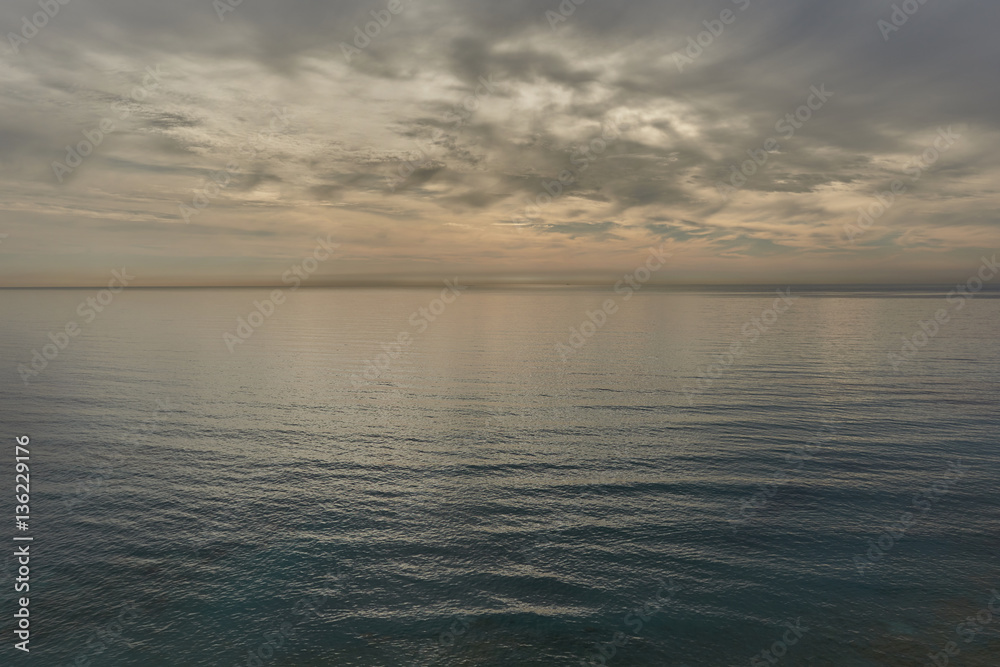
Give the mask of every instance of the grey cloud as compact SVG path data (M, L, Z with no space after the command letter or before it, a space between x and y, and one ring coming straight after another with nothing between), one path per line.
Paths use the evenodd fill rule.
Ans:
M863 198L893 178L939 126L961 126L966 137L908 190L906 204L932 199L952 209L921 212L920 224L996 229L994 193L979 178L1000 171L1000 89L993 85L1000 60L1000 5L982 0L929 2L886 42L875 24L891 12L892 1L752 0L745 12L730 2L635 0L583 3L553 31L544 16L558 1L421 0L409 3L348 63L340 47L386 3L307 0L242 3L220 21L210 3L96 0L68 3L15 54L6 55L0 109L0 178L5 191L52 185L51 163L107 115L110 104L125 101L132 114L77 172L63 197L79 197L86 188L100 188L109 207L147 201L153 218L174 216L173 201L187 199L200 180L232 160L242 168L218 208L263 184L281 184L279 201L254 206L293 206L297 200L399 220L403 210L424 221L441 214L482 216L484 226L509 219L567 169L575 178L528 229L546 239L620 239L637 230L681 242L708 243L723 256L795 252L740 216L784 226L802 242L829 242L822 231L839 212L830 192ZM776 132L775 123L805 102L811 86L823 84L835 95L760 167L729 203L717 198L714 187ZM680 72L671 57L724 8L734 9L736 20ZM293 120L251 157L240 153L240 142L270 126L272 107L289 107ZM616 117L628 128L581 169L579 151ZM149 100L129 99L146 66L163 63L169 72ZM481 98L458 127L448 119L490 74L503 85ZM13 32L38 5L18 0L0 6L0 27ZM888 230L866 242L912 247L926 242ZM431 151L393 191L387 185L415 155L418 143ZM385 207L369 201L385 195Z

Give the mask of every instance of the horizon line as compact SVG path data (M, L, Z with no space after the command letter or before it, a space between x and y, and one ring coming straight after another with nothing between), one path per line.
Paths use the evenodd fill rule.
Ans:
M787 283L766 282L762 283L646 283L641 289L694 290L728 289L735 290L765 289L790 287L802 290L837 289L849 291L900 290L921 291L952 288L953 284L949 282L921 283ZM291 286L287 284L178 284L130 286L126 289L277 289L289 290L310 289L431 289L441 287L442 282L364 282L350 281L318 284ZM605 282L475 282L461 283L469 289L514 288L597 288L611 289L615 287ZM81 289L107 289L107 284L89 285L0 285L0 290ZM984 285L981 291L1000 291L1000 286Z

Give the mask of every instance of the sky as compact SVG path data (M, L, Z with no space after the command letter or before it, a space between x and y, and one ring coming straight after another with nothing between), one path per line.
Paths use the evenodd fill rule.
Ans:
M279 285L285 271L309 261L308 285L434 283L457 276L468 282L610 283L643 263L652 248L670 257L651 280L671 284L782 283L944 283L968 277L998 246L1000 159L1000 3L983 0L868 1L760 0L490 0L231 0L6 0L0 14L0 286L99 286L124 266L139 285Z

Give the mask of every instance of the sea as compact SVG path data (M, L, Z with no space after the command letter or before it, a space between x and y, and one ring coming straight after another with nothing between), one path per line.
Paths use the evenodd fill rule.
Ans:
M55 667L608 665L681 667L1000 665L1000 293L948 293L953 287L907 288L812 286L619 289L571 286L472 286L441 283L438 287L357 288L27 289L0 290L0 422L6 546L0 558L0 664ZM29 498L16 499L15 481L29 481ZM18 461L30 479L14 480Z

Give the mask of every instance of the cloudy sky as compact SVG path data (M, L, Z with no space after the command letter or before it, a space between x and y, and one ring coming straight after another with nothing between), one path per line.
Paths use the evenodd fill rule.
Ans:
M236 6L204 0L6 0L0 10L0 285L97 285L125 265L141 284L279 284L282 272L311 254L319 236L340 246L312 277L313 285L346 281L435 281L458 274L468 281L603 281L637 266L653 246L673 254L656 280L675 283L942 282L965 278L997 248L1000 168L1000 3L984 0L910 0L894 12L891 0L585 0L577 6L572 0L243 0ZM877 214L859 224L859 207Z

